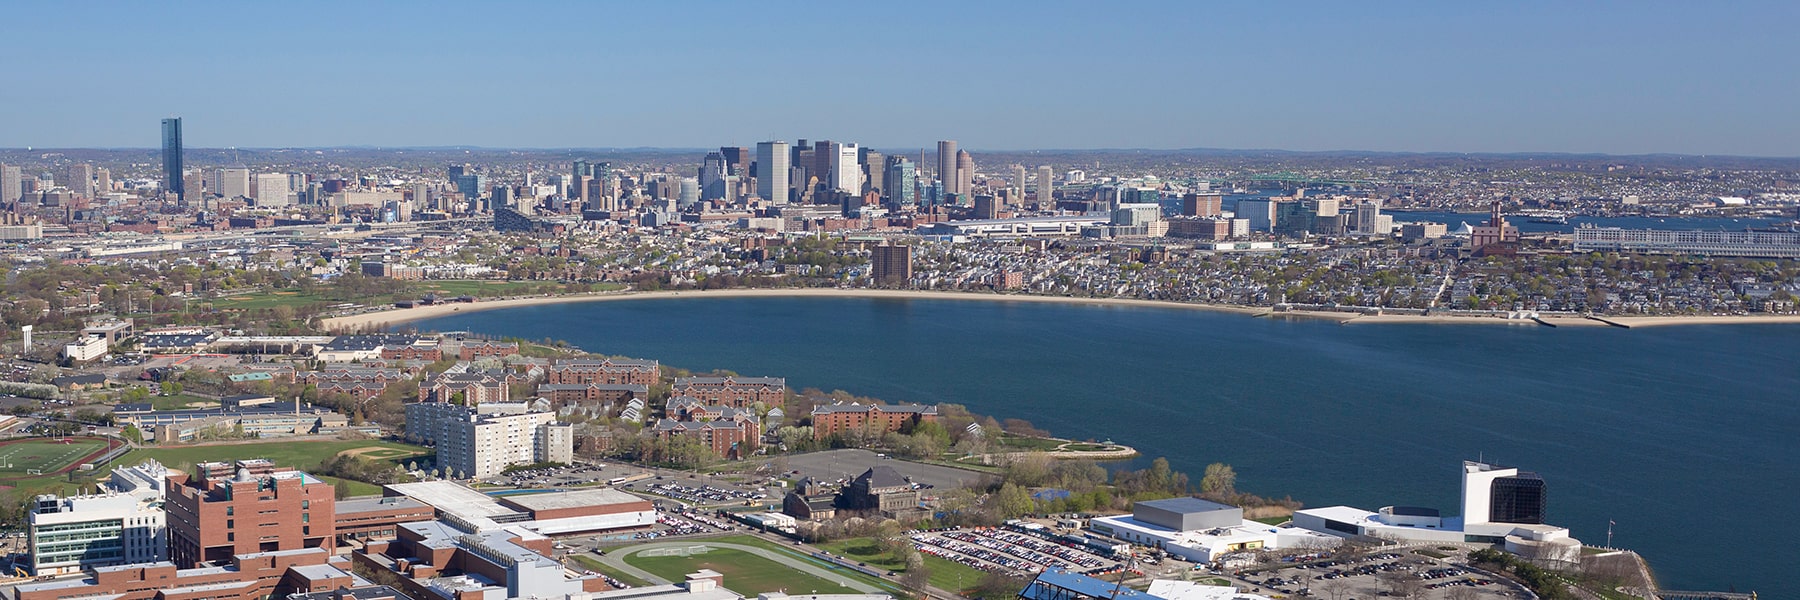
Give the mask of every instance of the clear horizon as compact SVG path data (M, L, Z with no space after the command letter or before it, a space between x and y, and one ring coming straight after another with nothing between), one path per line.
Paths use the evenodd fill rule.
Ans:
M499 5L468 3L185 4L180 11L146 3L26 4L8 10L15 26L3 42L14 84L0 91L0 112L11 117L0 147L154 149L159 118L181 115L189 148L461 147L503 149L704 148L774 139L840 139L883 148L929 147L941 138L986 151L1188 149L1487 154L1659 154L1790 158L1800 156L1799 82L1781 69L1800 53L1800 38L1785 29L1800 16L1795 3L1753 2L1713 5L1674 2L1503 5L1136 2L1102 6L1065 2L875 5L605 4L548 1Z

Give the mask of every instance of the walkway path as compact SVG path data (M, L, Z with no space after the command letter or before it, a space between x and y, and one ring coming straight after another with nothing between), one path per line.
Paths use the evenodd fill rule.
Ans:
M851 579L809 561L761 547L712 541L692 542L675 541L636 545L611 551L601 557L602 562L629 574L657 584L666 584L670 581L628 564L624 559L628 556L647 550L663 548L687 548L698 546L741 551L761 557L830 582L834 582L864 593L889 593L874 586Z

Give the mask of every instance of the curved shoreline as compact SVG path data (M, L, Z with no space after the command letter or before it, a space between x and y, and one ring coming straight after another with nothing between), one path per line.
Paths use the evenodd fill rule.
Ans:
M755 288L738 289L641 292L631 291L531 297L389 309L321 319L318 326L329 332L347 333L376 331L411 322L464 313L564 303L683 298L762 298L795 297L916 299L1073 304L1184 309L1286 318L1316 318L1356 324L1371 323L1488 324L1539 326L1533 322L1481 316L1360 315L1351 313L1308 311L1274 312L1267 308L1154 300L1115 298L1098 298L912 290L812 288ZM1682 316L1606 317L1610 321L1633 327L1703 324L1800 324L1800 315L1756 315L1752 316ZM1559 325L1607 327L1605 323L1585 318L1560 316L1547 319Z

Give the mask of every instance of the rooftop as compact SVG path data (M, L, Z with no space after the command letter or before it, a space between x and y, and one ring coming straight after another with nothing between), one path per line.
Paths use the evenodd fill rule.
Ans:
M1149 507L1184 514L1234 510L1239 508L1194 497L1181 497L1166 499L1137 502L1136 505Z
M642 498L616 489L602 488L549 493L507 496L502 501L530 511L545 511L636 502L644 502Z

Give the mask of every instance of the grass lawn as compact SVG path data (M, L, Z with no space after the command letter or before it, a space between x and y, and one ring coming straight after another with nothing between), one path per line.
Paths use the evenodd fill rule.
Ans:
M905 571L905 563L893 554L881 552L871 538L856 538L816 545L821 549L878 568L894 571ZM978 583L986 573L958 563L925 554L924 558L930 584L944 590L965 591Z
M569 556L586 569L607 575L625 584L635 587L641 587L651 585L649 582L637 577L623 572L603 563L596 558L583 555L573 555Z
M1068 440L1061 440L1045 438L1025 437L1003 434L999 439L999 445L1003 447L1026 450L1054 450Z
M543 286L553 286L557 289L567 289L555 282L519 282L480 280L430 280L417 283L415 288L423 292L435 292L441 296L459 296L466 295L483 298L536 294ZM594 284L597 291L608 291L623 289L624 285L613 283Z
M1292 516L1277 516L1273 517L1264 517L1252 519L1250 520L1270 525L1279 525L1292 520Z
M252 293L213 299L211 302L215 310L252 309L264 309L285 306L297 307L322 302L336 303L341 301L331 300L315 294L302 294L298 290L288 289Z
M103 450L108 445L102 441L78 439L66 444L59 440L37 439L0 446L0 477L30 477L33 470L47 475L95 452Z
M786 591L791 593L858 594L856 590L800 572L788 569L777 563L749 553L731 549L715 548L703 554L691 556L645 556L640 553L625 558L628 563L671 581L681 581L686 574L701 569L711 569L724 575L725 587L746 596L767 592ZM696 541L694 545L702 545L705 541Z
M132 451L115 462L122 465L135 464L147 458L152 458L173 469L186 470L200 462L261 458L270 459L280 466L289 466L304 470L314 468L324 460L347 450L374 448L366 454L373 458L398 459L429 454L430 450L423 447L378 440L300 441L272 439L252 443L199 446L177 446L142 448Z

